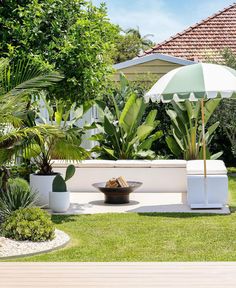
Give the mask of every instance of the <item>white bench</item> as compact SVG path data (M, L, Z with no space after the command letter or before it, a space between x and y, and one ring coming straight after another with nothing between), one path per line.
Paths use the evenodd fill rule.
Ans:
M113 160L85 160L78 163L73 163L76 167L76 174L72 179L68 181L68 189L72 192L92 192L97 190L91 184L98 182L104 182L113 177L124 176L127 180L140 181L144 183L136 192L187 192L186 161L184 160L123 160L111 161ZM54 171L64 174L69 162L58 161L54 161L53 167Z

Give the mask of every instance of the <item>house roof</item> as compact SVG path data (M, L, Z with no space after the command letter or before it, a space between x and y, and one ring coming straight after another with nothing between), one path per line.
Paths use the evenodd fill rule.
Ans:
M142 56L157 53L166 54L186 59L193 60L205 61L210 58L222 63L223 59L220 53L224 48L229 48L236 54L236 2L230 6L224 9L202 21L177 34L164 42L158 44L151 49L147 50Z
M156 54L146 55L143 57L137 57L133 59L123 62L113 65L113 69L114 68L117 70L128 68L139 64L143 64L150 61L156 60L160 60L168 62L185 66L185 65L189 65L194 63L194 61L184 59L169 55L160 54L158 53L154 53Z

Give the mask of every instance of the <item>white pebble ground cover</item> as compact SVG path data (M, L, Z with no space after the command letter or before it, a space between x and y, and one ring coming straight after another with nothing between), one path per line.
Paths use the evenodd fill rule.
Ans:
M70 238L67 234L60 230L55 229L55 238L52 240L43 242L21 241L16 241L8 238L2 237L0 237L0 259L3 258L9 258L13 257L26 256L40 253L52 251L59 248L64 246L69 242Z

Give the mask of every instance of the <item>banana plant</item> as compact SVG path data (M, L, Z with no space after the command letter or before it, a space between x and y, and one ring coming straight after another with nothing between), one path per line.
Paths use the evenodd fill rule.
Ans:
M128 85L124 75L121 75L121 87L120 92L123 96L124 99L128 99L124 106L124 108L120 111L118 104L114 96L111 96L111 100L115 111L103 106L100 113L102 113L101 122L95 125L100 133L94 135L91 139L99 142L98 146L94 147L92 151L98 153L100 157L107 159L136 159L145 158L152 159L156 157L155 153L151 149L152 143L158 139L163 135L162 131L157 131L157 127L160 122L156 120L157 112L156 110L151 110L144 121L143 119L147 103L146 105L142 98L137 98L136 95Z
M192 102L188 101L181 103L172 102L173 109L169 109L166 111L171 120L171 135L166 138L166 141L169 148L176 157L182 157L187 160L202 159L202 135L201 112L201 106L200 101L196 102ZM207 125L208 121L219 104L220 100L208 100L205 105L204 111L205 117L205 125ZM215 122L213 125L209 126L205 134L206 145L209 145L213 138L214 133L219 125L219 122ZM222 154L222 152L219 152L213 155L212 156L207 148L207 159L215 159L219 158Z

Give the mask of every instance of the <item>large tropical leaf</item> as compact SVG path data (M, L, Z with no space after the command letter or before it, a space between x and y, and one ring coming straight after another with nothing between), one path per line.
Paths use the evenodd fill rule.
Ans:
M205 120L205 124L207 124L210 118L214 112L215 110L218 106L221 100L219 99L214 99L209 101L208 100L205 104L204 115Z
M151 149L153 142L157 140L163 136L163 132L161 131L157 131L156 133L148 137L146 140L142 141L138 148L138 150L147 150Z
M46 88L63 79L63 77L60 73L56 72L48 72L44 71L37 66L32 64L29 60L20 60L17 62L12 64L5 62L4 67L4 69L0 69L1 74L0 79L1 94L10 94L15 95L19 93L25 93L31 90L40 90Z
M135 129L139 124L141 120L145 110L146 106L142 98L140 98L136 99L136 95L132 94L126 103L124 108L120 116L119 123L127 134L129 138L132 134Z
M208 145L210 142L210 136L212 136L212 135L216 130L219 126L220 123L219 122L215 122L214 124L209 127L208 128L206 133L205 134L205 140L207 143Z
M167 136L166 139L167 144L169 148L174 155L178 157L182 154L182 150L178 144L173 137L169 136Z
M145 120L145 124L149 125L153 125L153 124L155 121L157 114L157 110L151 110L147 116Z
M143 141L146 137L150 135L150 133L156 128L150 125L143 124L137 128L137 136L139 140L139 141Z
M115 135L116 137L116 127L112 124L114 123L110 123L110 122L105 115L104 120L104 130L107 134L112 136Z
M212 160L216 160L220 158L222 156L223 152L224 151L220 151L220 152L214 154L210 156L211 161Z

